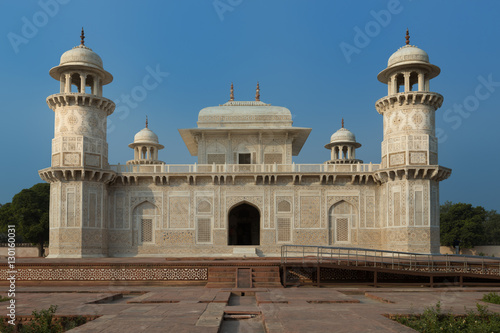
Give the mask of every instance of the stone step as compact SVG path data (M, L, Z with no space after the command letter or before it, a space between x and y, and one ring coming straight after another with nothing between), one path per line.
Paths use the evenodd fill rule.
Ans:
M253 288L259 287L266 288L275 288L282 287L281 282L280 271L278 266L261 266L263 267L256 266L248 267L226 266L221 267L209 267L208 272L208 281L205 287L212 288L235 288L236 287L238 271L241 275L239 278L244 280L239 281L239 285L247 285ZM251 279L251 284L248 279Z
M209 288L235 288L235 282L230 282L232 283L226 282L207 282L206 286L204 287Z
M252 272L252 275L255 277L278 277L280 276L279 272Z
M274 277L253 277L253 282L280 282L279 276L278 278Z
M253 288L281 288L283 287L281 283L279 282L254 282L253 284Z
M234 272L236 271L236 267L235 267L229 266L231 267L209 267L209 273L212 272Z
M252 286L255 288L261 287L276 288L282 287L281 282L279 267L275 266L271 267L255 267L252 273Z
M232 275L236 274L234 270L234 269L230 271L215 271L217 272L210 271L208 272L208 276L217 276L228 275Z
M274 266L271 266L267 267L253 267L253 271L256 272L278 272L279 274L279 267Z
M235 282L236 279L233 277L212 277L208 279L208 282Z

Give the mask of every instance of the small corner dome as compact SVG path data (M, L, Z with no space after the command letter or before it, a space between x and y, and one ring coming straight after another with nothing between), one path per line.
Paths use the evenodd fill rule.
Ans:
M391 55L388 61L388 68L402 62L415 62L413 61L429 63L429 57L427 53L423 50L413 45L405 45L399 49Z
M345 128L341 128L331 136L330 142L332 143L339 142L351 142L356 143L356 139L354 134Z
M148 128L145 128L140 131L134 136L134 143L148 143L159 144L158 136L152 131Z

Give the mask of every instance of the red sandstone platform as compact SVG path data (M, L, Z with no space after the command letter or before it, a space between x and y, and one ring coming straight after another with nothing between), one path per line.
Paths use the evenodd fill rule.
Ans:
M362 288L356 287L334 288L301 288L213 289L197 287L112 286L48 287L44 286L30 287L20 287L16 296L17 317L30 315L33 310L45 309L52 305L58 305L57 315L99 316L98 318L69 332L120 332L176 332L223 332L269 332L273 333L316 332L415 332L387 318L385 314L400 314L421 313L427 307L441 302L443 311L461 315L476 308L476 303L487 305L490 311L500 313L500 305L488 304L480 301L483 294L493 291L500 292L500 288L385 288Z
M295 286L308 283L319 285L327 283L360 283L374 286L391 283L401 283L433 286L470 285L500 285L499 263L488 266L479 258L468 258L466 265L469 269L463 270L461 261L454 267L454 271L439 270L431 271L427 263L414 262L412 266L391 264L390 259L382 257L368 263L355 261L344 257L326 262L320 262L314 258L287 258L286 264L279 258L230 258L226 257L216 258L97 258L63 259L29 258L19 258L15 264L16 274L16 284L21 285L63 285L111 285L197 285L215 288L259 288L290 286ZM7 278L9 270L5 261L0 266L0 285L8 284ZM442 269L443 262L439 261L434 266ZM494 276L485 273L496 272Z

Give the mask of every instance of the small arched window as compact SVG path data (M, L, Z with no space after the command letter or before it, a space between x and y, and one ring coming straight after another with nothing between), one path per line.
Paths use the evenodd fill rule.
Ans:
M416 72L411 72L410 75L409 80L410 80L409 84L410 88L410 91L416 91L418 87L418 73Z
M77 73L73 73L71 76L71 92L81 92L81 79L79 74Z
M397 86L396 92L399 93L404 91L404 75L401 73L400 73L396 75L396 88Z

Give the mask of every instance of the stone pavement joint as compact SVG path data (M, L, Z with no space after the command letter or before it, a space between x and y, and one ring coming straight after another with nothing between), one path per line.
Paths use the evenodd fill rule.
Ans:
M196 322L196 326L213 327L219 327L222 321L226 304L222 303L209 303L206 309L200 317L198 321Z

